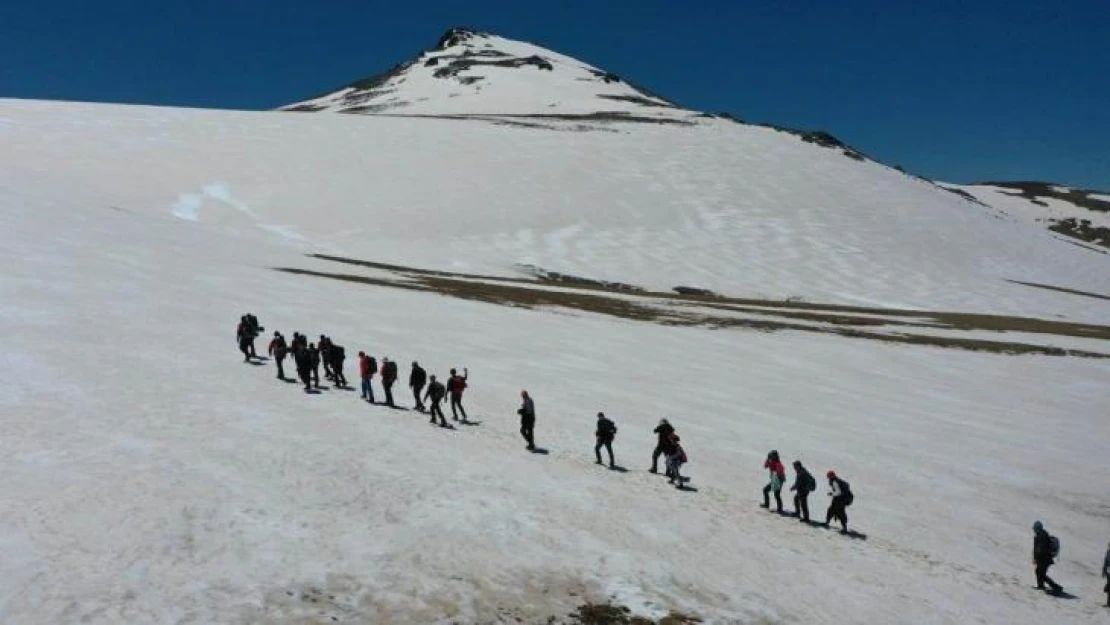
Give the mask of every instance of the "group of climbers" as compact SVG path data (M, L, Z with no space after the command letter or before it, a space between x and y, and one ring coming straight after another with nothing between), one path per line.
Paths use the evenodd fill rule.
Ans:
M289 344L280 332L275 331L267 351L276 363L278 379L285 380L284 361L291 353L299 376L307 391L320 388L319 369L323 363L326 379L332 380L339 388L346 388L347 381L343 373L345 349L321 333L318 343L309 343L304 335L295 332ZM445 385L413 361L409 380L415 410L429 413L431 423L449 427L440 404L449 397L453 419L466 423L468 418L462 401L470 373L465 367L461 376L453 368ZM660 456L665 459L665 471L670 483L681 488L690 479L681 475L680 470L687 458L675 429L667 419L661 419L654 431L657 438L649 471L657 474ZM1034 523L1033 559L1037 588L1060 596L1064 589L1047 574L1059 554L1059 540L1046 531L1041 521ZM373 376L380 373L385 405L396 408L392 391L398 377L397 362L384 357L380 365L374 357L360 350L359 358L362 398L375 404ZM828 481L830 501L823 526L828 528L834 519L840 524L842 533L849 534L847 509L855 499L848 482L830 470L825 474ZM810 524L808 496L817 489L816 480L798 459L792 463L795 475L792 486L794 510L791 516ZM769 472L769 481L763 489L763 508L770 509L770 495L774 496L777 513L784 514L781 491L786 481L786 470L776 449L767 454L764 467ZM597 412L594 452L597 464L604 465L601 450L607 451L609 468L616 469L613 446L618 426L602 412ZM241 316L236 333L237 342L246 362L257 359L254 342L264 329L252 313ZM520 431L529 451L537 451L534 435L536 413L534 401L526 390L521 390ZM1107 607L1110 607L1110 547L1108 547L1101 572L1106 581Z
M829 527L831 521L836 520L841 524L841 533L848 533L848 519L846 510L852 503L854 499L849 483L838 476L832 469L826 473L829 487L830 504L826 514L825 527ZM794 492L794 511L792 515L798 518L801 522L810 523L808 502L808 495L816 490L817 484L815 479L799 460L795 460L792 465L795 472L795 480L789 491ZM769 471L769 482L763 489L763 508L770 509L770 495L773 494L776 502L776 511L780 514L784 513L781 492L786 480L786 472L777 450L771 450L767 456L763 467Z

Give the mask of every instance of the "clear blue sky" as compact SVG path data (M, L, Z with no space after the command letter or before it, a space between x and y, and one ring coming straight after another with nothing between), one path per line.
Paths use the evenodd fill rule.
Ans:
M447 26L467 25L544 45L625 76L691 108L731 112L745 120L827 130L875 157L925 175L948 180L1041 179L1110 190L1110 0L903 0L551 0L547 1L361 0L0 0L0 97L47 98L262 110L307 97L383 70L432 46Z

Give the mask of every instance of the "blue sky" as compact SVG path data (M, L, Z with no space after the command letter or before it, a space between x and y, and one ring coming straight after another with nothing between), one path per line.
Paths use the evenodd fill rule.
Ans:
M467 25L544 45L625 76L691 108L731 112L745 120L824 130L885 161L942 180L1041 179L1110 190L1110 5L1107 0L962 0L895 1L829 0L551 0L547 2L424 0L400 2L330 0L0 0L0 97L47 98L263 110L306 97L383 70L431 46L449 25Z

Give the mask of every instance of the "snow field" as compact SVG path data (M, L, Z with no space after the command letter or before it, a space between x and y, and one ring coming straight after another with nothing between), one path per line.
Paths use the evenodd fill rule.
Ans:
M543 313L274 272L277 266L332 267L300 254L319 250L424 267L510 273L515 262L648 286L690 284L738 294L780 293L841 302L872 301L1105 320L1098 302L1004 283L999 278L1106 284L1097 257L968 210L960 198L777 134L738 127L639 129L629 135L548 133L428 120L387 120L205 112L6 101L0 168L0 302L8 343L0 364L9 392L0 396L0 467L7 478L0 513L2 622L298 622L317 617L382 622L495 620L504 605L535 615L564 614L582 597L611 595L649 615L677 608L721 622L1103 622L1098 568L1106 543L1108 442L1102 410L1108 364L1087 359L1004 356L882 344L821 335L671 328L586 315ZM351 391L309 396L274 379L274 368L241 364L233 324L249 310L271 331L330 334L353 355L362 349L443 375L454 365L472 371L466 405L481 426L444 432L420 415L369 407ZM820 475L834 467L857 491L849 517L868 540L851 540L758 510L762 458L771 447ZM697 493L681 493L645 472L661 416L670 417L682 437ZM1031 590L1030 525L1037 518L1064 541L1064 557L1052 574L1081 600L1055 601ZM619 475L592 465L592 432L598 409L616 420ZM522 387L537 399L539 456L524 452L514 413ZM201 196L194 221L172 214L182 193ZM288 596L314 587L337 598L313 604ZM821 487L810 499L814 518L827 504Z

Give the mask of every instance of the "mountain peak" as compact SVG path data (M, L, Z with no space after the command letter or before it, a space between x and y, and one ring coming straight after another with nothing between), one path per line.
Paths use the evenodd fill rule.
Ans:
M351 83L342 88L312 99L283 106L282 110L311 112L322 111L369 114L436 116L496 116L647 121L666 123L686 123L697 114L625 81L615 74L538 45L510 39L468 27L452 27L440 36L434 48L381 74Z
M490 35L468 27L451 27L440 38L434 50L443 50L461 44L477 37L489 36Z

